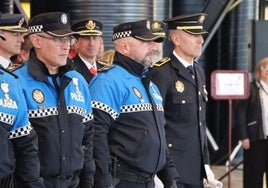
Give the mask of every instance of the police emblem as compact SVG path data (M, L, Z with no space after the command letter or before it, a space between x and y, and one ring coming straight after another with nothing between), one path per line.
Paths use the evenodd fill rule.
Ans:
M67 24L68 20L68 18L66 14L64 12L61 16L61 21L63 24Z
M35 102L39 103L43 103L45 98L45 97L42 91L38 89L36 89L32 92L32 96Z
M181 93L184 92L184 88L185 90L184 85L180 80L179 82L179 80L175 82L175 87L177 91Z
M9 91L9 87L8 89L9 85L8 83L1 83L1 88L4 93L4 96L5 100L9 101L10 98L8 93Z
M142 98L142 94L141 93L137 88L133 87L133 91L136 96L140 99Z
M154 31L159 31L161 28L162 30L161 25L159 22L155 21L154 20L151 24L151 29Z
M90 20L86 23L85 27L89 30L93 30L96 26L96 23L95 23L91 20Z

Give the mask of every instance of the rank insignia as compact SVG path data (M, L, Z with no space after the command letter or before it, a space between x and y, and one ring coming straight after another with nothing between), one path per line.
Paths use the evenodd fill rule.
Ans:
M176 81L175 86L176 90L181 93L184 92L185 86L184 88L184 84L180 81Z
M43 103L45 98L44 94L41 90L37 89L36 89L32 92L32 96L35 102L39 103Z

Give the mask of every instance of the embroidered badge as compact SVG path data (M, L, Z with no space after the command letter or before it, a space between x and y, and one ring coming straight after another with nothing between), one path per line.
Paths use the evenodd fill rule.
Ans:
M144 101L144 99L142 99L142 95L140 91L135 87L133 87L133 91L136 96L138 97L140 102L143 103Z
M184 92L185 86L184 88L184 84L180 81L176 81L175 83L175 87L177 91L181 93Z
M32 96L35 102L39 103L43 103L45 99L45 95L44 94L41 90L37 89L35 89L34 91L33 89Z

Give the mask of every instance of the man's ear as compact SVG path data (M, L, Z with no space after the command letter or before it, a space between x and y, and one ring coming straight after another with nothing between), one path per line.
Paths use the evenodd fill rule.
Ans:
M30 39L33 46L33 47L38 48L40 48L41 42L40 37L39 37L35 34L33 34L29 36Z

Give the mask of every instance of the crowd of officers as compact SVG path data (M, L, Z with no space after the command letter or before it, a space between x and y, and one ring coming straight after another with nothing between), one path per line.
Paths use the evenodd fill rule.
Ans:
M169 57L162 58L162 43L166 36L165 24L159 21L143 20L118 24L113 29L114 54L112 64L97 60L98 53L102 46L102 23L96 19L86 18L71 22L68 14L61 12L48 12L31 17L27 26L21 14L1 14L0 19L0 138L1 151L0 160L0 187L33 188L113 188L154 188L156 174L162 182L165 188L203 188L203 178L214 175L209 166L209 157L206 134L205 106L207 99L204 71L193 59L201 54L203 41L202 35L207 33L203 28L203 23L206 17L203 13L175 17L164 21L169 31L169 37L175 47ZM25 37L30 40L32 47L25 63L14 66L10 60L13 55L20 54ZM69 58L71 46L75 52L74 57ZM188 70L191 64L192 70Z

